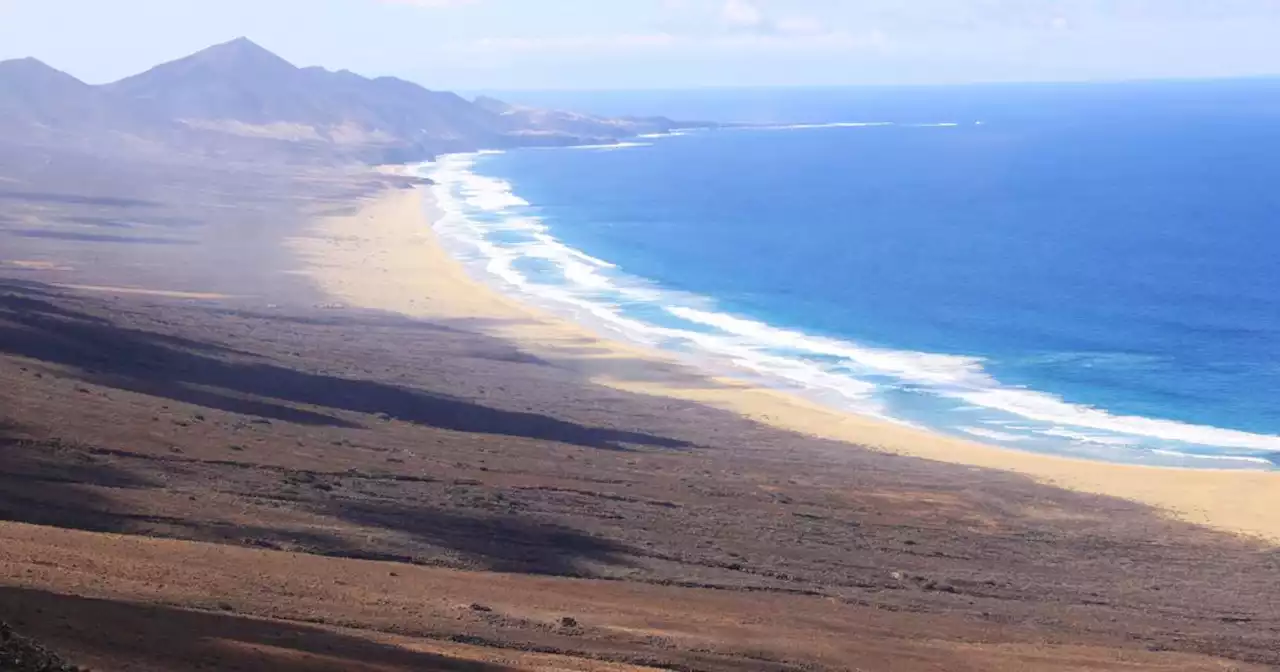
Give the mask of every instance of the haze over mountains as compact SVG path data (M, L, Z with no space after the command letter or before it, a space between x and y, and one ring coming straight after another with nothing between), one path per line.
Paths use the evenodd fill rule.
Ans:
M410 82L392 77L368 78L345 70L335 72L317 67L300 68L243 37L111 84L92 87L33 58L0 62L0 145L54 145L96 153L127 151L189 153L279 160L392 162L422 159L443 152L520 146L595 143L686 126L665 118L603 118L566 112L520 108L487 97L471 102L453 93L432 91Z

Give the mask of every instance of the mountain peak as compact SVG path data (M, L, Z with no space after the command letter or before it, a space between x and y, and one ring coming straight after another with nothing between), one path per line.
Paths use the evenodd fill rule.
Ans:
M191 56L176 62L192 61L225 66L287 68L293 71L297 67L246 37L240 37L231 41L210 47Z
M248 123L263 123L293 119L281 118L282 109L308 108L310 103L299 79L302 71L287 61L246 38L240 38L202 50L188 57L157 66L148 71L111 84L106 89L110 94L132 99L133 104L147 108L151 113L176 119L232 119Z
M230 41L212 46L203 50L203 52L237 52L241 54L276 56L268 50L247 37L241 36Z
M267 80L288 76L298 70L293 64L246 38L242 37L231 41L213 46L186 57L157 66L148 71L117 82L111 87L127 92L205 80L209 78Z

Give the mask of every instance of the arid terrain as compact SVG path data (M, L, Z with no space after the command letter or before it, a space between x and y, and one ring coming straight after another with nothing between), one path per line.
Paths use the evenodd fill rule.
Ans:
M75 664L99 670L1262 670L1280 666L1280 550L1270 543L1176 521L1144 505L1049 487L1017 475L876 452L770 428L724 410L596 385L581 361L541 356L493 335L481 319L422 320L341 305L309 281L287 243L319 216L356 211L369 199L410 180L354 170L286 170L265 165L117 161L110 169L56 154L10 155L0 178L0 480L0 620ZM614 358L604 364L679 380L682 371Z

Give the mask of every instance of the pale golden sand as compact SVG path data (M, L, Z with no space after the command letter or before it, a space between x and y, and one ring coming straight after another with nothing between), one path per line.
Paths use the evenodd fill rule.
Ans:
M830 409L795 396L734 381L701 377L686 371L678 384L601 374L593 380L623 390L695 401L735 412L776 427L894 453L959 464L1018 472L1043 482L1083 492L1116 496L1148 504L1182 520L1280 542L1280 473L1217 470L1197 470L1117 465L1013 451L946 437ZM304 272L336 300L355 307L384 310L420 318L443 320L475 319L486 332L515 341L533 354L551 358L668 362L662 354L605 339L580 326L511 299L470 278L463 266L444 251L430 228L426 208L431 197L426 189L391 191L369 202L355 215L319 219L309 236L292 241L306 266ZM691 378L705 384L687 384Z

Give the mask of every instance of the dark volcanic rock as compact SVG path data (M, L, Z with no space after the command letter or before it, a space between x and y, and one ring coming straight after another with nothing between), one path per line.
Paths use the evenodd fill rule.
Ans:
M76 672L78 668L66 662L57 655L29 639L19 636L6 623L0 623L0 670L7 672Z

